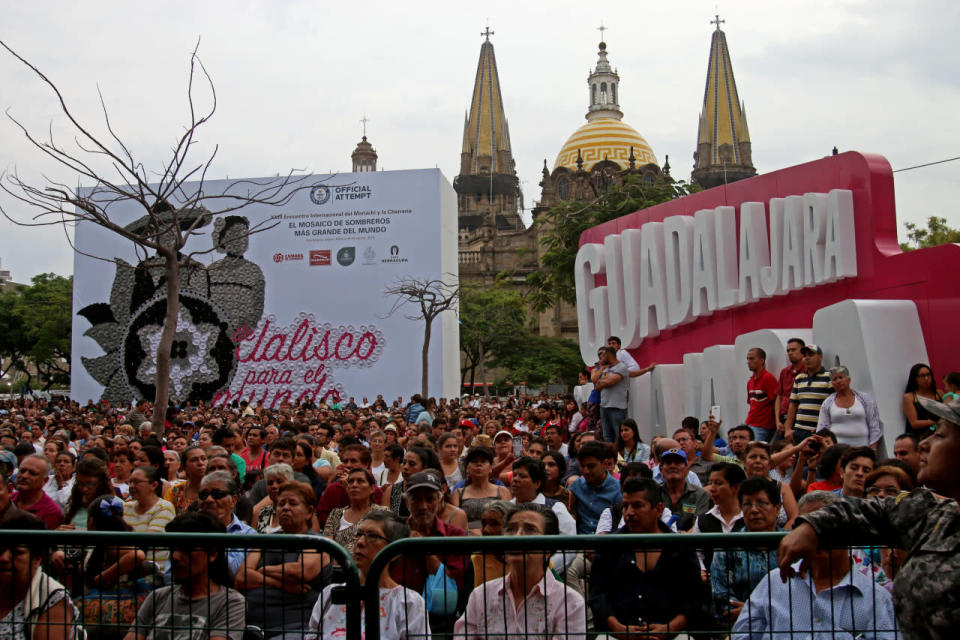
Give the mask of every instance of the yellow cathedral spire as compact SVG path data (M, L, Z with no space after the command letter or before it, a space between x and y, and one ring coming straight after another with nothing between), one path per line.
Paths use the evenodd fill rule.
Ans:
M694 155L694 168L691 179L705 188L716 186L756 175L756 170L752 163L751 145L743 101L739 98L725 34L719 26L725 22L717 16L710 22L716 26L712 36L703 104L699 119L697 149Z
M469 229L484 224L513 228L523 226L516 213L520 193L510 141L508 123L505 114L494 49L489 37L495 33L488 27L480 34L483 38L470 107L465 116L460 172L453 182L457 193L461 227Z
M471 104L466 118L462 152L461 175L512 174L514 169L506 117L504 112L503 103L493 45L490 41L490 36L494 33L488 26L482 34L486 40L482 43L475 81Z

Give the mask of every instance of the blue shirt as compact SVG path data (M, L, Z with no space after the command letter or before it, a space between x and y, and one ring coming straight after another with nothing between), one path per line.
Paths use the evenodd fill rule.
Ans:
M231 576L235 576L237 572L244 562L247 551L246 549L227 549L227 556L228 566ZM257 534L258 531L240 520L234 513L232 521L227 527L226 530L228 534Z
M584 477L580 477L569 487L569 491L576 497L577 518L577 533L583 535L592 535L596 530L599 518L604 509L622 500L619 482L607 473L604 482L597 486L589 485Z
M741 640L779 637L800 640L821 637L839 638L894 639L899 637L895 630L893 598L883 587L877 585L868 577L852 567L850 571L834 586L816 594L810 573L803 579L797 575L783 584L777 568L767 574L755 588L733 628L734 640Z

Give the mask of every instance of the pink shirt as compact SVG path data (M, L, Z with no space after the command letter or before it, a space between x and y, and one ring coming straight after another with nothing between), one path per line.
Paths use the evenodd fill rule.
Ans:
M544 637L560 640L586 640L585 604L582 596L556 580L551 571L547 570L543 579L534 586L520 604L515 603L510 583L511 575L490 580L471 593L464 614L455 624L453 635L455 639L465 638L469 640L497 640L522 637Z

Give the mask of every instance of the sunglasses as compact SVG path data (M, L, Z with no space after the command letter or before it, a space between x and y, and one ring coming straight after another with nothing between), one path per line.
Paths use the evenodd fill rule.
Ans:
M219 500L233 495L232 493L224 490L216 489L204 489L198 492L198 496L199 500L204 500L211 496L214 500Z

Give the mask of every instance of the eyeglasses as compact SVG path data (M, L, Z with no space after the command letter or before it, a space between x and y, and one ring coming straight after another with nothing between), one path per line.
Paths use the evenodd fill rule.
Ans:
M369 541L379 541L388 542L388 539L384 536L368 531L359 530L359 529L354 532L353 536L356 541L358 541L362 538L365 538Z
M756 503L750 502L745 502L741 504L741 511L747 511L755 508L760 510L766 509L772 506L772 503L764 501L761 501Z
M216 489L204 489L198 492L198 497L201 501L211 497L215 500L219 500L232 495L232 493L224 490Z
M881 496L894 497L903 492L899 489L894 487L880 487L875 485L870 487L866 492L867 495L871 497L877 497Z

